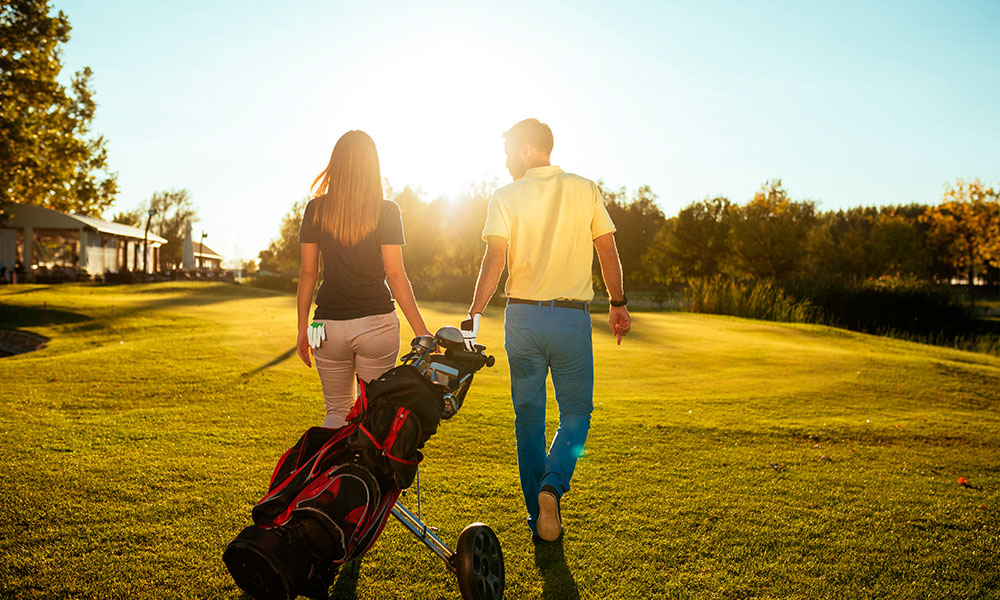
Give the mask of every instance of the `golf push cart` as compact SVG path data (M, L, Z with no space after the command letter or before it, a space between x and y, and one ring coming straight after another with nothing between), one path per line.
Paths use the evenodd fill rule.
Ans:
M343 428L312 427L280 458L272 476L268 492L251 510L254 524L244 529L227 547L223 559L238 586L255 599L292 599L299 595L325 600L341 564L364 554L377 540L390 514L446 563L446 567L457 575L460 592L465 600L501 600L505 585L503 556L498 538L487 525L477 522L464 527L453 550L422 519L418 464L423 458L418 449L435 433L440 422L451 418L461 409L475 372L494 365L494 358L455 327L443 327L434 336L415 337L401 364L369 383L359 380L359 396ZM416 501L416 514L398 500L409 491ZM465 321L462 329L473 331L472 321Z

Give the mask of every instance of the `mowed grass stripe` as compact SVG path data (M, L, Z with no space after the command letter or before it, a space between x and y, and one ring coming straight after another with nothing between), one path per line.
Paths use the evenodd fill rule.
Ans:
M810 326L677 313L637 313L634 333L618 348L600 314L595 314L596 404L589 443L563 506L568 535L562 548L536 551L527 538L517 474L507 364L502 349L502 309L488 312L481 339L497 357L497 366L478 375L466 407L429 442L421 472L424 515L450 544L470 521L487 521L502 537L510 598L732 598L997 597L1000 515L1000 358ZM275 460L306 428L323 420L318 377L294 358L294 298L235 286L190 283L141 286L24 286L0 289L0 325L20 327L53 338L45 350L0 360L0 456L8 467L0 475L0 596L18 598L240 598L219 558L226 543L249 521L249 508L264 492ZM441 562L392 521L374 549L361 562L356 583L340 581L360 598L458 598L457 584ZM460 305L424 303L429 325L455 324L465 310ZM548 412L549 435L558 423L553 401ZM957 485L959 475L970 479L972 488Z

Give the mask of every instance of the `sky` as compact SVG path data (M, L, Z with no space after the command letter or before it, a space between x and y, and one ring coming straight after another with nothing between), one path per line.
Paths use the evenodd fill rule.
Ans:
M64 76L90 65L98 108L92 131L107 138L110 168L118 173L120 196L107 215L134 208L158 190L188 188L199 212L194 231L230 262L253 258L277 235L281 220L324 167L339 136L351 129L365 129L377 143L383 175L394 190L418 186L426 199L457 196L464 185L485 180L507 184L501 133L522 118L537 117L554 131L553 165L614 187L651 186L668 217L693 201L719 195L745 203L766 180L780 178L793 199L813 201L824 211L871 204L939 203L946 184L965 177L1000 182L1000 1L896 2L435 2L52 0L53 9L65 11L74 30L63 50Z

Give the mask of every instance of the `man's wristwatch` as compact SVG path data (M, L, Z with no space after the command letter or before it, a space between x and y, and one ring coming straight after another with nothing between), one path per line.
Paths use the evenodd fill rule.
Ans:
M628 301L627 297L623 294L622 300L618 301L612 300L609 299L610 305L614 307L623 307L627 305Z

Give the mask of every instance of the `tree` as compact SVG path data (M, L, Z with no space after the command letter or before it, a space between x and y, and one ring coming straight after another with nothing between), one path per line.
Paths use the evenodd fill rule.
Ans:
M653 281L653 275L646 267L644 257L666 220L665 216L656 203L657 196L648 185L642 185L634 193L628 202L620 201L607 203L607 208L617 230L615 236L623 271L623 275L630 286L643 286Z
M241 269L244 276L255 275L258 271L258 266L256 261L251 259L241 261Z
M732 222L733 248L745 273L755 278L785 280L801 274L810 230L815 220L815 203L791 201L779 180L773 180L765 183L748 204L733 209Z
M129 211L120 211L115 213L111 220L112 222L139 227L143 226L143 217L149 213L142 212L140 208L136 208Z
M301 260L301 252L298 238L306 206L309 201L308 197L295 202L283 218L277 237L272 240L267 248L259 253L259 267L260 271L290 275L298 273Z
M440 197L430 202L423 202L418 191L407 186L398 194L389 196L400 206L406 244L403 248L404 264L415 291L420 297L461 301L471 300L485 246L480 236L485 222L488 202L497 181L482 181L466 185L456 198Z
M403 223L404 237L406 243L402 250L405 267L413 285L416 294L423 294L426 290L426 282L430 280L433 274L437 243L435 241L438 234L437 224L430 214L430 205L421 199L420 191L410 186L406 186L397 194L390 190L387 195L400 207L401 217Z
M645 256L647 267L654 275L654 279L661 284L692 278L709 278L731 269L732 253L729 240L732 205L726 197L715 197L690 204L679 212L677 216L666 221L653 241Z
M918 205L908 206L892 206L882 207L874 218L869 242L869 246L877 264L879 275L888 275L900 277L912 277L926 281L930 273L931 260L926 248L918 219L926 207Z
M160 250L160 259L166 269L180 269L183 263L184 241L186 233L185 228L187 221L197 221L196 210L190 192L186 189L158 191L134 210L116 213L112 221L141 228L145 228L149 210L156 210L150 221L150 232L169 240Z
M955 273L966 275L969 287L974 286L976 277L989 267L1000 268L1000 191L985 186L979 179L968 181L959 179L954 186L948 186L944 195L944 201L938 206L928 207L921 220L929 225L928 235L929 241L945 251L946 264L953 268Z
M11 202L39 205L61 211L98 215L112 203L117 193L116 174L107 172L107 152L104 137L88 138L96 107L90 85L92 72L88 66L75 74L68 90L56 80L62 68L59 46L69 40L70 24L63 11L51 16L48 0L8 0L0 4L0 205Z
M607 188L603 182L599 180L598 185L608 211L616 228L615 237L624 277L627 287L640 287L655 280L655 274L649 269L644 257L666 220L665 216L656 203L657 196L648 185L640 186L629 199L624 188L614 190ZM599 264L595 262L595 282L601 283Z
M874 218L878 210L871 207L855 207L835 212L826 212L817 214L809 235L807 260L812 278L828 282L851 282L862 281L879 275L873 261L875 257L870 244Z

